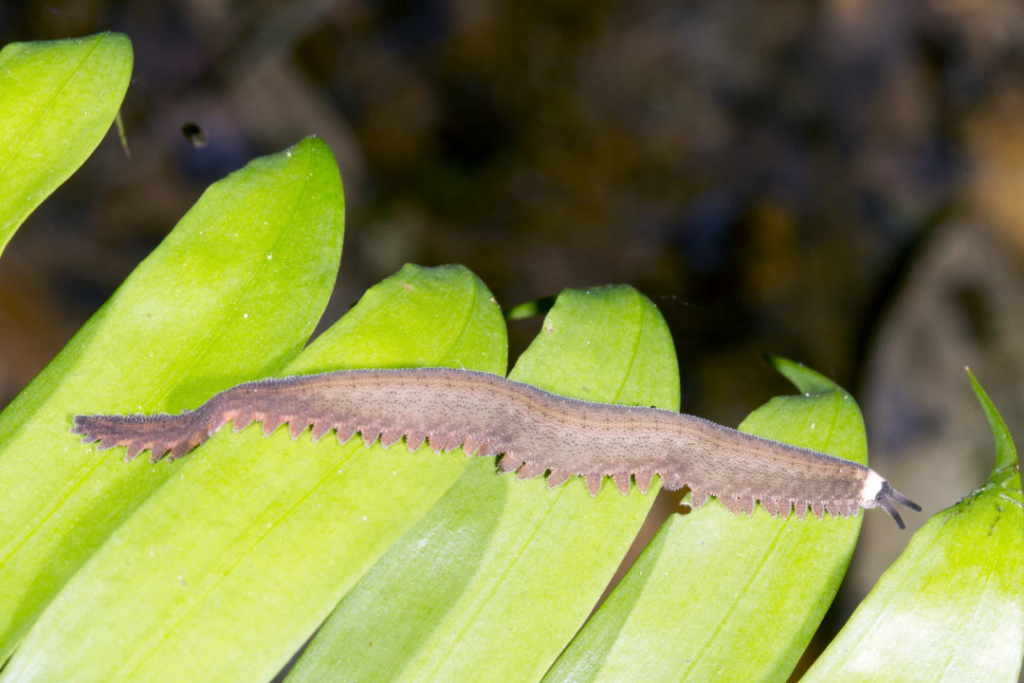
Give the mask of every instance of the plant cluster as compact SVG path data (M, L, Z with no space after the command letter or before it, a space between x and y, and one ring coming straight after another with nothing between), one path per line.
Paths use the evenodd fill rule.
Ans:
M286 681L786 681L838 590L858 537L862 518L775 519L759 508L749 517L732 515L717 503L668 519L608 599L591 615L655 499L607 486L594 501L578 479L553 492L539 479L522 482L494 475L494 460L301 438L294 443L283 429L264 439L257 428L216 434L200 451L177 463L127 463L79 442L68 428L75 413L179 412L242 380L351 368L441 366L506 373L507 343L503 313L482 281L463 267L405 268L368 291L358 305L307 346L339 269L345 216L341 179L329 148L309 137L288 150L255 160L214 185L41 374L0 415L0 641L1 683L37 681L261 681L270 679L313 637ZM970 378L996 439L996 464L988 482L930 519L806 675L803 681L1016 681L1024 646L1024 500L1016 451L1005 424L979 384ZM133 53L125 36L104 34L76 40L8 45L0 54L0 250L34 209L83 163L110 128L127 90ZM679 409L679 377L672 340L657 308L633 287L563 291L509 377L587 400ZM800 393L774 398L743 421L742 430L866 463L868 450L860 410L850 394L821 375L790 361L773 361Z

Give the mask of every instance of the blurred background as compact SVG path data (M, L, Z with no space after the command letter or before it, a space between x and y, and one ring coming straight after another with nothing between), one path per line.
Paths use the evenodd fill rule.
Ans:
M325 321L343 314L365 290L406 263L464 263L484 279L505 308L574 287L629 282L658 304L672 328L680 359L683 409L732 426L772 395L792 391L761 359L770 352L813 366L853 392L865 412L873 465L932 514L983 483L992 465L991 437L962 368L970 364L1018 436L1024 433L1024 6L1016 0L671 1L531 0L5 0L0 3L0 42L61 38L109 30L125 31L135 46L135 73L122 111L131 157L112 133L84 167L37 210L7 248L0 276L0 407L16 395L171 228L208 185L256 156L280 150L311 133L325 138L339 160L348 204L342 273ZM821 631L833 632L909 540L883 514L868 514L852 572ZM509 322L513 360L540 327L534 319ZM910 514L912 530L928 517Z

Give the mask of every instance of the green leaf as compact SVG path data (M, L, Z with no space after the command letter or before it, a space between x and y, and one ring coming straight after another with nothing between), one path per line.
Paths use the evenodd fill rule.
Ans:
M84 38L46 42L13 43L0 50L0 254L17 229L29 214L82 164L102 140L116 115L126 92L131 74L133 56L130 40L122 34L104 33Z
M469 460L458 451L438 456L427 447L412 455L403 447L364 447L358 437L341 446L332 438L313 443L308 432L294 443L285 428L265 439L258 424L236 434L224 429L182 461L163 466L174 474L116 532L49 607L5 671L2 681L235 681L250 683L271 678L321 623L342 596L387 548L456 481ZM288 375L358 367L455 366L501 373L506 361L504 321L486 286L462 266L428 270L408 267L373 290L348 314L283 371Z
M68 431L75 413L175 412L196 406L215 392L244 381L279 371L305 344L327 302L336 274L342 244L343 208L340 179L333 157L324 142L311 138L282 153L257 160L209 188L197 204L24 392L0 416L0 662L7 658L28 627L69 578L149 493L178 471L174 468L138 460L127 466L112 452L97 452Z
M1015 492L1022 487L1017 450L1007 427L1001 416L990 399L973 374L968 370L969 377L974 391L985 413L994 437L996 450L996 459L994 469L987 483Z
M493 460L478 460L425 518L395 545L339 606L288 679L290 683L313 681L531 681L539 678L589 614L635 536L653 500L654 491L643 497L636 489L624 497L608 483L595 501L578 477L549 492L543 478L520 482L512 476L495 476ZM615 287L563 293L546 319L541 333L517 364L511 377L566 395L590 400L678 409L678 372L670 334L656 307L631 287Z
M996 443L996 466L987 484L933 517L914 535L906 550L885 574L802 681L880 682L897 679L904 682L1012 683L1018 680L1024 649L1024 499L1015 447L1003 420L972 375L973 387L992 427Z
M861 518L775 519L758 506L752 518L733 515L714 498L701 509L669 518L618 586L555 664L544 682L673 681L786 681L832 600L847 567L860 528ZM775 398L746 418L740 430L865 463L866 441L861 413L848 393L810 369L776 358L774 365L805 394Z

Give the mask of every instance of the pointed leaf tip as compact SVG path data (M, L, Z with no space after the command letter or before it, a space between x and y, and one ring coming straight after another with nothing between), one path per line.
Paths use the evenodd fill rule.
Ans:
M764 357L772 366L802 392L810 394L844 390L827 377L799 363L779 356L767 355Z
M1021 483L1017 450L1011 435L1003 419L986 392L968 367L965 367L970 379L972 387L987 418L994 437L996 449L996 462L989 480L992 484L1006 479L1013 468L1017 470L1015 476L1010 478L1016 480L1016 487L1020 488Z

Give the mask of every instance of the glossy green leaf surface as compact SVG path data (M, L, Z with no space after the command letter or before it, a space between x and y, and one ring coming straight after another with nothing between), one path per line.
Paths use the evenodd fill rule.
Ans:
M639 681L785 681L814 633L845 572L861 525L861 518L790 518L783 520L771 517L758 505L752 518L733 515L714 498L692 513L670 517L622 581L549 672L544 682ZM793 363L776 358L776 367L805 394L775 398L749 416L739 428L744 431L865 463L866 441L860 409L847 393L817 373Z
M238 383L278 372L305 344L323 310L335 280L343 236L343 197L337 168L330 150L318 139L307 139L285 152L257 160L210 187L179 224L33 382L0 414L0 661L6 659L27 628L68 579L148 494L178 471L164 463L153 466L141 458L126 466L117 451L97 452L69 431L75 413L175 412L198 405L213 393Z
M133 55L130 41L122 34L104 33L79 39L9 44L0 51L0 254L17 229L31 212L81 165L99 144L114 120L126 92L131 74Z
M1016 683L1024 651L1024 498L1016 450L1003 419L972 375L972 383L994 433L996 445L996 466L988 482L954 505L936 514L916 533L905 551L885 574L802 681L810 683L840 681L873 683L892 680L935 683Z
M4 672L1 681L207 681L251 683L272 678L383 551L444 493L469 462L460 451L437 456L427 447L412 455L404 446L366 448L358 436L341 446L331 437L314 444L308 431L296 442L284 427L267 438L256 424L237 434L225 429L184 459L168 465L173 474L115 533L48 608ZM367 293L360 303L282 371L286 375L363 367L449 366L502 373L506 362L504 321L487 288L464 267L425 269L410 266Z
M550 492L543 478L517 482L514 476L495 476L493 459L477 461L429 514L403 537L344 599L288 679L289 683L316 681L537 681L589 614L635 536L653 500L655 490L643 497L635 488L625 497L608 482L595 501L578 477ZM510 377L562 394L589 400L678 409L678 371L671 338L660 314L650 301L628 286L564 292L546 318L540 334L518 362Z

